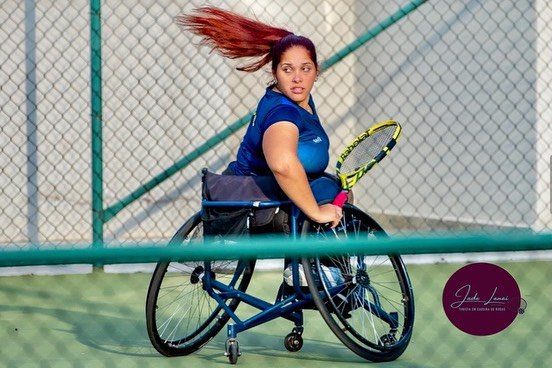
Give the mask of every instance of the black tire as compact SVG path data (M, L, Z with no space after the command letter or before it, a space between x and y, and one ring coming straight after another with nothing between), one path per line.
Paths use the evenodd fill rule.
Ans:
M284 345L287 350L291 352L296 352L300 350L302 348L303 344L303 340L301 335L292 332L284 337Z
M359 356L374 362L382 362L395 360L404 352L411 338L414 320L414 300L412 288L405 266L400 256L395 255L383 256L363 256L354 254L324 258L303 259L302 262L307 282L315 304L326 323L343 344ZM354 206L346 205L343 209L343 218L335 233L322 226L306 222L303 228L303 236L351 238L366 235L368 242L371 237L387 236L381 227L369 216ZM338 286L344 289L338 295L331 292L330 288ZM377 304L391 319L380 318L384 313L376 312ZM396 321L393 327L389 321Z
M230 364L234 365L237 363L239 355L240 355L239 350L239 344L237 340L233 339L231 341L227 342L227 354Z
M210 269L210 275L219 281L232 286L241 291L246 291L253 273L255 261L241 261L187 262L183 263L175 262L162 262L158 263L149 285L146 303L146 318L148 335L152 344L158 352L166 356L176 356L187 355L199 349L214 337L224 326L229 321L229 316L203 288L203 274ZM192 240L201 240L203 233L200 214L196 214L185 223L177 232L170 241L169 246L175 246ZM226 302L234 312L238 306L240 299L230 299Z

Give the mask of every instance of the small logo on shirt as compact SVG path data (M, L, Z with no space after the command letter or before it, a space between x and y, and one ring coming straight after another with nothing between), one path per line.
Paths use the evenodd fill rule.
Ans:
M319 137L315 137L317 138L313 139L313 142L316 143L321 143L322 141L323 140Z

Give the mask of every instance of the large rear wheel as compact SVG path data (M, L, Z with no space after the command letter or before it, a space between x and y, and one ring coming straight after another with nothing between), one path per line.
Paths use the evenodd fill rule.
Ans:
M189 354L199 349L214 337L224 326L229 321L229 316L223 309L209 294L204 285L206 278L217 281L241 291L245 292L250 282L256 261L240 261L184 262L162 262L158 264L151 279L146 302L146 318L148 335L151 342L157 351L166 356L176 356ZM171 240L169 246L184 246L191 241L201 241L203 234L202 224L200 215L196 214L181 227ZM234 312L238 306L240 299L229 299L225 302Z
M351 350L363 358L376 362L392 361L400 356L406 348L411 338L414 319L414 301L412 288L404 263L399 255L367 256L360 254L345 254L338 256L323 258L307 258L302 260L306 278L316 306L325 321L337 337ZM341 223L333 230L317 224L306 223L303 229L303 236L325 239L338 242L348 239L366 239L367 245L373 238L387 236L381 227L369 216L353 206L347 205L343 208L343 217Z

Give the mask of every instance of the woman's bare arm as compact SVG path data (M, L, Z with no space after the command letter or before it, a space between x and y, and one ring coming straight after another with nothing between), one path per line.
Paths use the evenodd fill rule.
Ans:
M323 223L332 222L332 227L337 225L341 217L341 208L330 204L318 206L308 182L307 176L303 167L297 155L297 151L299 131L296 125L290 122L282 121L274 124L269 127L264 134L262 147L266 160L278 183L284 192L290 199L304 214L316 222Z

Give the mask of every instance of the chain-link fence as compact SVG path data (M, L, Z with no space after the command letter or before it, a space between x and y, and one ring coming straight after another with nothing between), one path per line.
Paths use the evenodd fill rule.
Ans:
M199 44L198 38L177 28L173 17L207 3L199 0L70 1L2 0L0 9L0 244L5 248L24 248L29 244L62 243L66 244L164 242L200 207L200 168L222 171L235 157L250 110L254 109L271 77L269 70L247 75L234 69L241 63L225 59ZM435 1L331 0L242 0L210 3L306 35L315 42L321 61L340 56L319 78L312 92L318 113L331 140L331 163L353 137L377 121L393 118L403 125L403 135L394 151L355 187L355 203L393 234L439 230L513 229L543 233L552 230L551 190L552 130L552 5L546 1L450 0ZM143 328L143 302L150 274L124 276L95 272L84 276L18 277L0 286L0 317L8 343L0 346L0 355L7 366L34 366L46 358L56 366L86 365L88 354L97 354L90 365L180 364L184 361L161 360L151 347ZM551 275L549 261L503 264L516 277L529 310L513 327L483 343L452 329L437 304L444 284L457 265L416 265L436 258L408 257L418 307L415 334L403 361L406 366L441 366L451 363L538 366L549 365L550 320L546 313L552 302L545 291ZM283 333L275 326L246 337L261 360L281 359L283 365L332 359L338 366L357 362L346 349L340 350L321 321L314 323L311 345L299 358L284 356L273 335ZM202 351L192 363L219 362L219 346ZM508 253L501 260L549 258L549 253L535 254ZM342 51L361 40L366 41L352 52ZM473 259L468 254L446 258L461 261ZM226 137L225 128L240 127ZM453 343L436 345L450 337ZM258 287L274 281L260 280Z
M313 92L318 111L331 138L332 160L358 132L377 121L392 117L403 124L404 134L396 150L355 189L357 203L384 223L390 231L485 227L520 227L539 231L551 228L550 193L550 161L552 146L550 119L550 6L544 2L514 1L436 1L423 4L322 74ZM54 2L42 1L4 1L0 10L1 66L1 201L1 243L88 241L92 238L91 31L89 26L91 6L87 1ZM199 1L106 1L101 3L101 97L101 107L103 190L102 210L109 209L179 160L194 152L212 136L251 111L271 78L267 71L249 75L234 70L239 63L226 60L198 45L198 39L175 26L173 16L204 4ZM221 171L234 157L244 130L240 130L122 209L103 226L106 240L167 239L199 206L199 172L202 166ZM329 58L408 3L399 1L345 1L299 2L287 1L236 1L222 6L313 38L323 61Z

